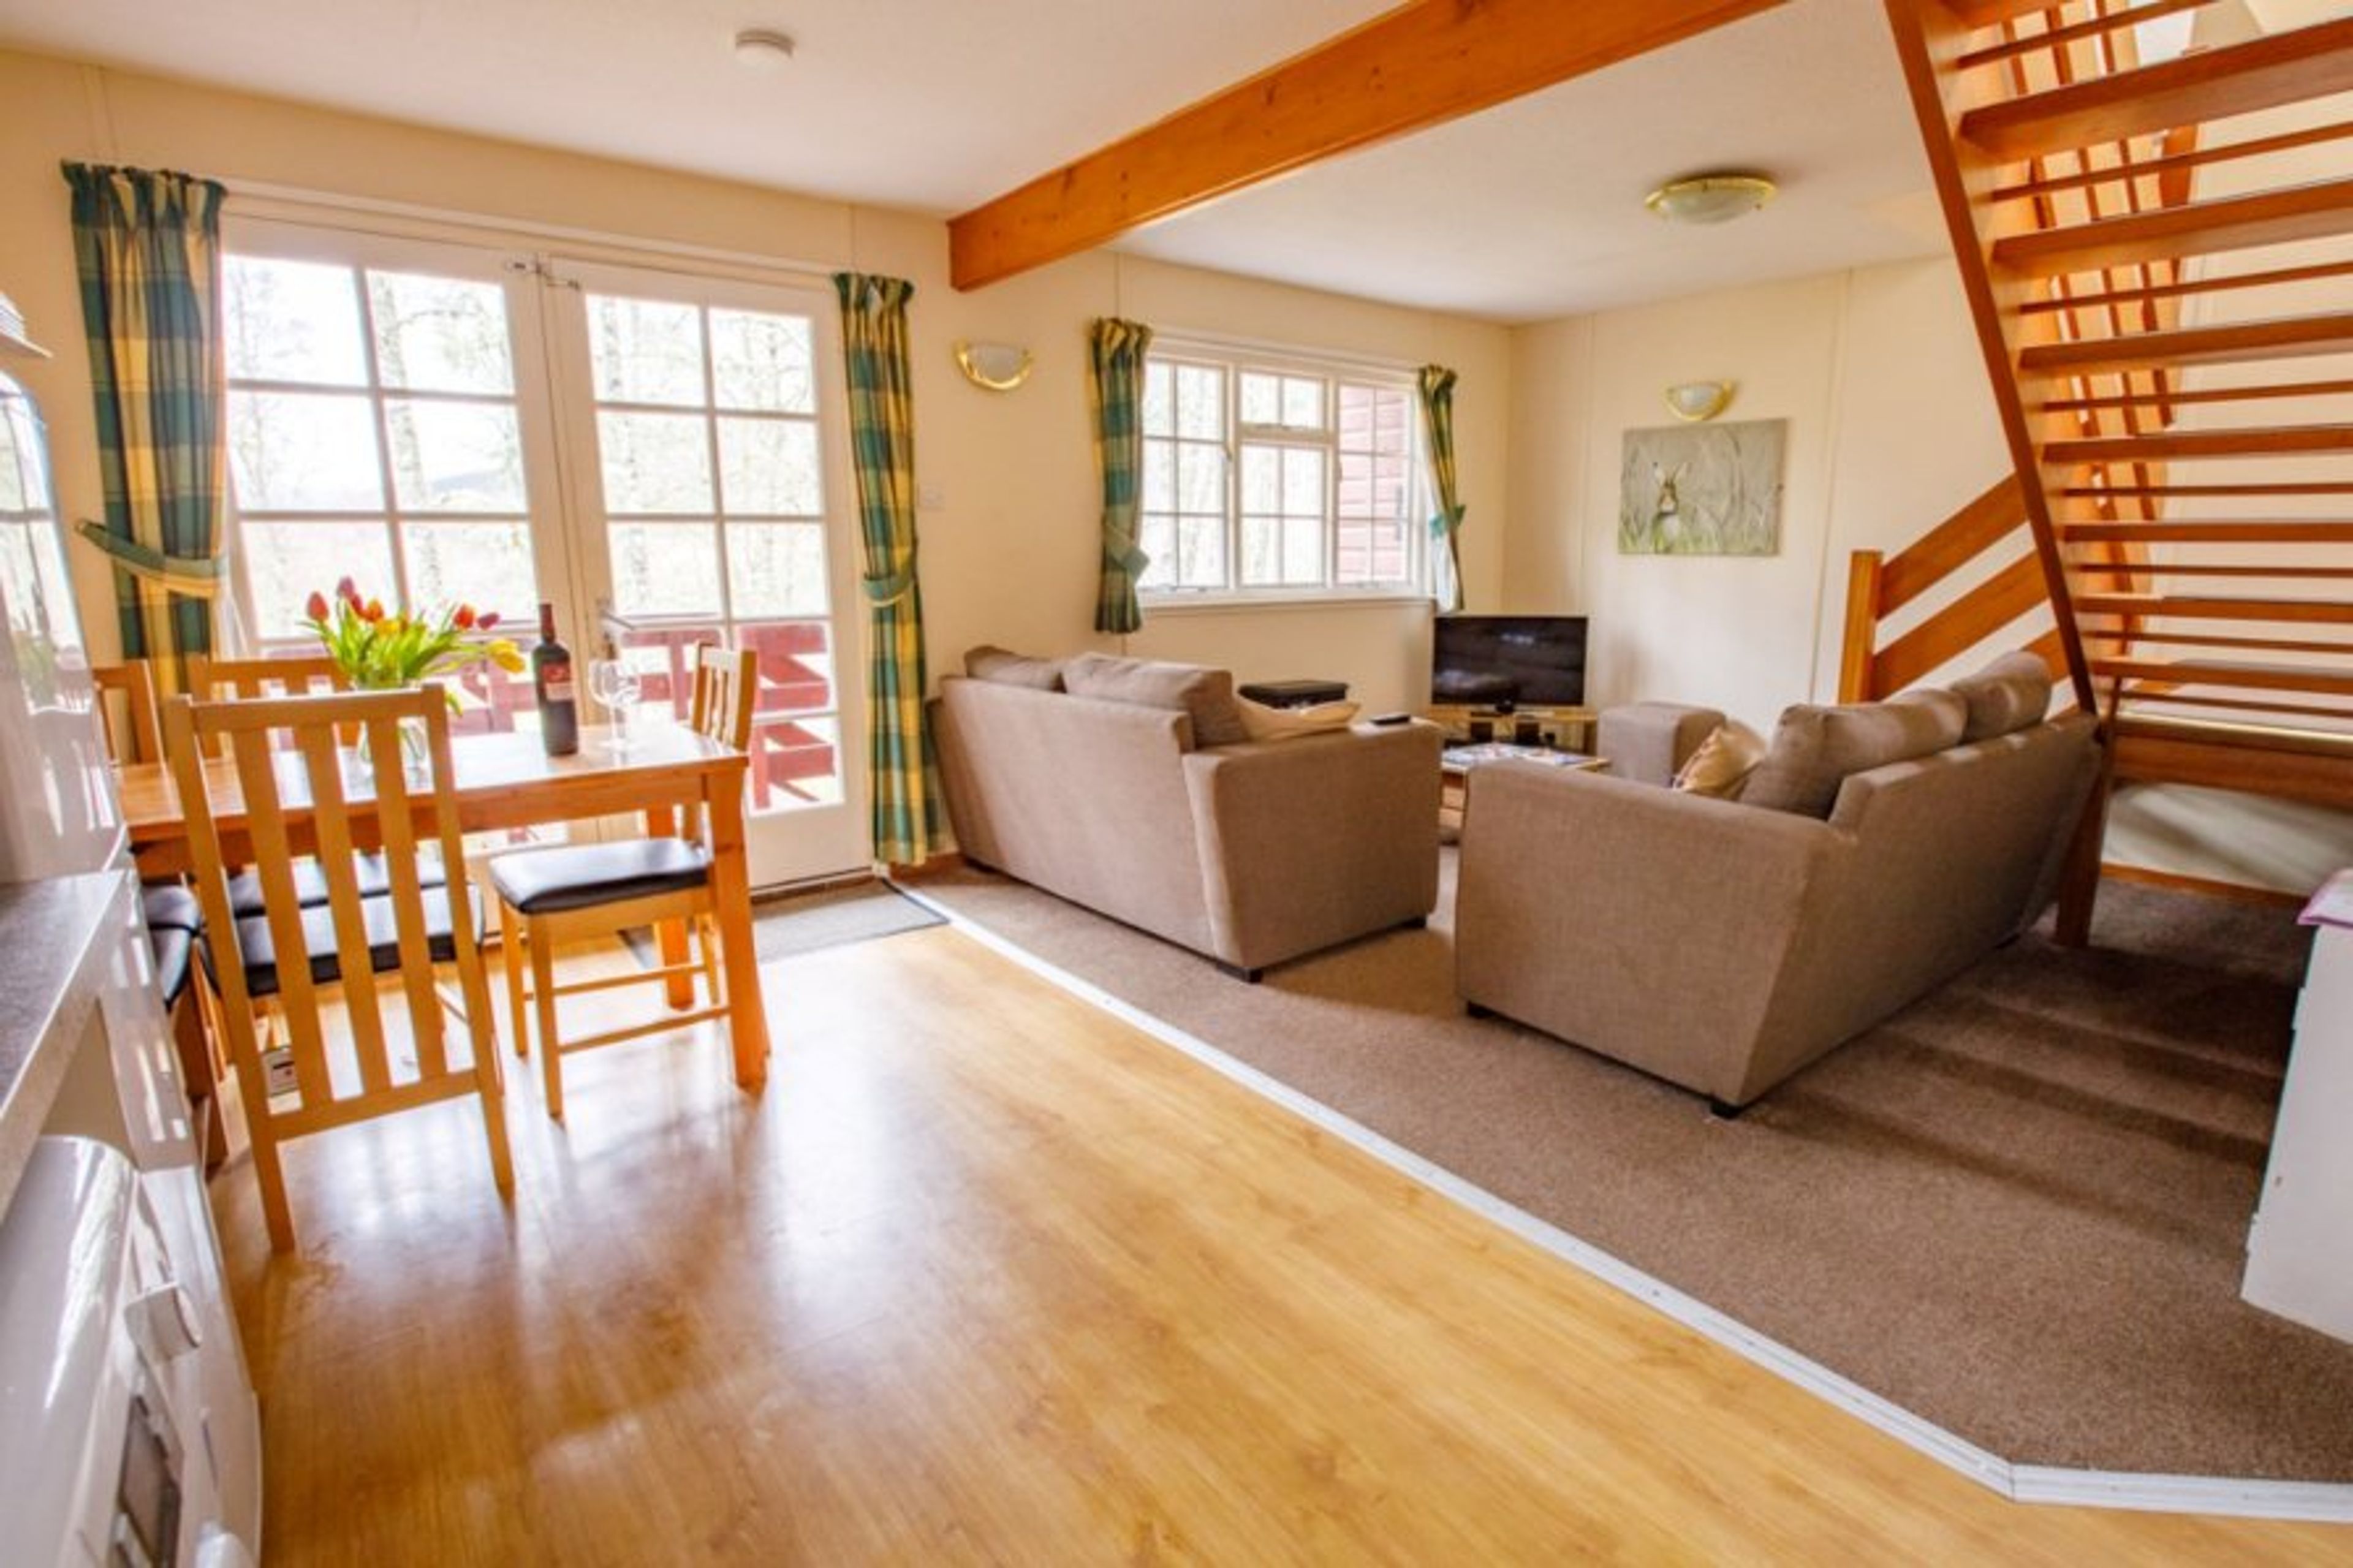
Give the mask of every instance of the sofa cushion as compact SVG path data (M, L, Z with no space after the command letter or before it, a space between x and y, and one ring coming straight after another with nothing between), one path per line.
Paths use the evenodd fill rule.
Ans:
M1957 742L1964 730L1969 708L1963 700L1947 691L1919 688L1880 702L1834 706L1797 703L1784 710L1764 759L1749 775L1740 796L1742 803L1827 819L1848 774L1931 753Z
M1190 715L1195 745L1205 747L1240 743L1250 738L1241 720L1229 670L1166 661L1141 660L1086 652L1070 658L1063 666L1064 689L1075 695L1150 708L1181 710Z
M1359 711L1360 704L1352 700L1331 701L1294 708L1280 708L1240 699L1236 707L1249 739L1254 742L1271 742L1346 729Z
M1689 757L1673 778L1672 788L1691 794L1725 799L1738 799L1747 779L1764 759L1768 746L1763 736L1738 721L1727 721L1717 725Z
M1973 742L2014 732L2043 720L2051 704L2053 684L2048 667L2040 656L2021 650L2001 655L1973 674L1951 682L1949 689L1967 702L1968 719L1962 737L1963 742Z
M969 678L1051 691L1064 690L1063 661L1020 655L992 645L981 645L967 651L964 658L965 675Z

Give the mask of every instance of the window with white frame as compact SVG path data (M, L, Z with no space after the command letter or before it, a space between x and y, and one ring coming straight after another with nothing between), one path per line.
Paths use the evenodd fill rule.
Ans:
M1143 406L1144 470L1139 543L1152 559L1138 581L1141 592L1165 600L1196 594L1278 597L1417 592L1421 583L1421 525L1427 515L1411 374L1357 368L1337 369L1249 352L1186 344L1155 351L1147 357Z

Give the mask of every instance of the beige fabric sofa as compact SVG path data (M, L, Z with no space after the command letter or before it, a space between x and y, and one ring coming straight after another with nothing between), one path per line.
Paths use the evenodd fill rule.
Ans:
M1187 712L994 681L949 677L933 706L943 782L959 846L967 858L1213 958L1230 972L1254 981L1265 967L1372 932L1426 919L1437 899L1440 731L1424 722L1195 749Z
M2091 720L2073 713L2000 736L1865 770L1845 777L1827 819L1690 795L1613 776L1505 763L1479 767L1469 777L1455 925L1458 989L1467 1002L1704 1094L1721 1112L1742 1107L1807 1064L1959 972L2022 929L2046 907L2096 763Z

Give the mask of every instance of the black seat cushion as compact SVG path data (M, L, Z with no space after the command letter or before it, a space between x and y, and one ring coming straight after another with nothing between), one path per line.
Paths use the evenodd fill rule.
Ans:
M204 925L199 900L194 891L176 879L162 879L142 883L141 894L146 925L151 932L162 930L174 930L192 934L201 931Z
M276 953L267 916L258 915L237 921L237 942L243 959L248 993L257 997L277 994L280 989ZM342 977L332 908L328 905L304 907L301 913L303 939L314 984L332 984ZM361 910L370 947L369 961L377 973L399 968L398 931L391 899L385 896L362 900ZM457 956L446 887L426 889L423 899L430 955L435 963L446 963ZM479 948L482 937L481 902L478 890L467 889L475 942ZM215 973L215 942L207 942L203 954L208 973Z
M174 926L151 926L149 935L155 970L157 987L166 1012L175 1006L187 989L196 940L195 933Z
M502 856L490 863L490 877L501 899L526 915L551 914L696 888L709 881L710 853L701 845L671 837L604 844L583 844Z
M315 859L305 856L293 861L292 871L298 902L305 908L328 904L330 894L324 871ZM232 908L240 920L263 913L265 907L261 880L258 870L249 868L229 879L228 891ZM391 890L386 860L383 853L356 853L353 856L358 891L364 899L385 895ZM418 875L421 888L437 888L446 885L446 872L438 856L418 855Z

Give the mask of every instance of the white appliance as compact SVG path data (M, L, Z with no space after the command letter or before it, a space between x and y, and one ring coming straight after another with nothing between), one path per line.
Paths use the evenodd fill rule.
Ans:
M0 1380L7 1401L0 1426L0 1561L10 1567L91 1563L231 1563L260 1539L259 1422L248 1371L224 1289L220 1259L169 1026L157 993L69 579L40 418L24 387L0 369L0 616L8 635L0 648L0 884L109 871L125 875L100 947L99 1005L82 1037L61 1042L70 1063L42 1131L71 1139L43 1147L13 1194L0 1194ZM118 1491L136 1552L94 1513L93 1489ZM177 1495L181 1527L159 1546L153 1528L163 1479ZM52 1532L35 1541L18 1528L37 1522Z
M253 1563L243 1541L222 1524L228 1489L243 1482L216 1430L222 1346L211 1342L195 1281L181 1274L144 1181L120 1151L90 1139L48 1136L37 1145L0 1230L0 1477L6 1477L5 1559L23 1564L209 1564L216 1568Z

